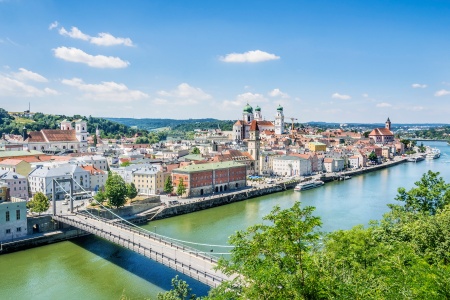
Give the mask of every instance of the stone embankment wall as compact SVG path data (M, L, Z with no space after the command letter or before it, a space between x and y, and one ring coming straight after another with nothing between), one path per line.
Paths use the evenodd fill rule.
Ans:
M190 202L178 205L168 207L158 214L153 220L161 219L189 213L232 203L266 195L294 188L298 181L287 183L286 184L282 183L267 187L261 188L255 188L243 190L239 192L232 193L214 196L215 197L206 197L203 199L194 200Z
M123 207L116 209L110 209L113 213L120 216L120 217L127 218L153 208L161 205L160 196L154 196L156 197L149 198L145 200L136 201L132 205ZM113 219L117 217L113 215L113 214L97 206L98 208L93 207L86 210L93 215L98 216L109 219Z

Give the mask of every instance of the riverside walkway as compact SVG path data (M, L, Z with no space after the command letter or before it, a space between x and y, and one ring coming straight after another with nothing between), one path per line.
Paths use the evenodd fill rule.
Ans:
M121 223L116 220L112 220L94 217L85 213L71 213L51 216L55 220L67 224L98 236L167 266L173 269L205 284L211 287L215 287L223 281L231 279L219 271L213 270L217 264L217 258L195 249L173 241L169 239L156 234L142 231L135 227Z

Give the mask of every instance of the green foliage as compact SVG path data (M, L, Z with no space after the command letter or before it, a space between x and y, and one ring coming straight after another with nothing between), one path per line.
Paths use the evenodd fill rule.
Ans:
M194 147L191 152L193 154L200 154L200 152L199 148L195 147Z
M131 165L131 162L129 161L125 161L121 163L120 166L122 167L126 167Z
M245 231L240 231L230 237L230 243L235 245L230 260L220 259L218 268L226 274L231 275L238 273L242 275L234 278L229 287L229 293L235 292L234 298L253 299L301 299L314 293L315 287L315 279L311 277L311 250L320 237L316 229L321 226L320 218L312 216L313 207L300 208L300 203L296 202L291 209L281 210L278 206L264 219L274 225L265 225L261 224L252 226Z
M165 182L164 187L164 192L168 194L172 193L173 189L173 185L171 176L168 176Z
M98 191L94 197L93 197L97 202L101 204L102 203L106 200L106 193L103 191Z
M127 197L132 200L133 199L138 195L138 193L134 183L132 181L131 183L126 185L127 187Z
M126 203L127 189L125 182L120 175L116 174L111 174L108 178L106 182L105 189L105 193L108 200L108 205L113 206L117 208L122 206Z
M34 196L32 200L27 203L27 207L31 209L32 212L40 213L44 212L49 209L50 205L49 199L41 192L37 192Z
M420 146L418 146L418 149L419 153L425 153L426 149L426 148L423 144L422 142Z
M193 300L198 299L195 294L192 294L192 290L186 282L180 279L178 279L178 274L176 277L172 279L171 286L172 284L173 289L167 292L158 294L157 297L158 300L183 300L188 299Z
M370 161L375 162L379 159L378 158L375 152L372 151L369 155L368 158Z
M186 190L186 187L184 183L183 178L180 178L177 188L177 192L176 190L177 195L181 195L180 196L184 194Z
M402 187L398 189L398 193L395 200L404 202L403 209L407 211L425 213L434 215L438 209L442 209L446 205L450 203L450 184L445 183L442 177L438 177L440 172L433 172L430 170L422 176L420 181L415 182L415 187L407 191Z

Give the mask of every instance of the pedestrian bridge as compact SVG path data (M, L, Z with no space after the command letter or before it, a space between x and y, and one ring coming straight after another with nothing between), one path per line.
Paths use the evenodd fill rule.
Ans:
M123 223L118 220L112 220L96 217L85 212L81 213L55 214L52 216L54 220L67 224L98 236L151 259L161 263L175 270L212 287L215 287L224 281L231 279L230 277L214 269L217 265L217 258L206 253L174 241L169 238L134 227Z

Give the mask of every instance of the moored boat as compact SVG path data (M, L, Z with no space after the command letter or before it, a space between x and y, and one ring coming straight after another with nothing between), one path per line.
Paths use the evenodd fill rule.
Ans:
M294 189L296 191L301 191L311 189L324 185L324 182L319 180L314 181L304 182L303 182L296 185Z

